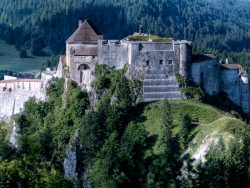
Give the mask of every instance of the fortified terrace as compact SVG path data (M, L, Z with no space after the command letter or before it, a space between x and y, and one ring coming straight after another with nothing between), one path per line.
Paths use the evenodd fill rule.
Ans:
M198 86L202 87L207 94L212 95L216 95L222 91L226 92L228 96L236 105L241 107L244 112L250 116L250 109L249 76L239 64L225 64L220 62L216 57L211 54L197 55L192 55L192 42L184 40L175 40L171 38L161 38L153 35L149 35L139 32L120 40L105 40L102 34L94 24L90 20L79 21L79 25L75 32L70 36L66 42L66 56L60 56L59 63L56 72L48 70L42 72L41 79L19 79L11 77L6 77L0 83L0 119L6 119L22 110L24 103L31 97L35 97L39 100L46 100L46 88L50 80L55 77L70 79L78 83L79 86L88 91L92 91L91 82L95 79L94 70L97 64L104 64L112 68L122 69L125 65L129 67L127 75L130 78L140 78L143 82L143 93L144 101L151 101L165 99L181 99L182 97L176 79L176 73L192 80Z

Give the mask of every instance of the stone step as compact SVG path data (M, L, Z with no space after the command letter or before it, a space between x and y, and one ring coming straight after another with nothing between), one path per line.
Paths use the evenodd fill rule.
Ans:
M163 79L167 78L167 75L165 74L147 74L145 77L145 79Z
M176 81L177 80L171 79L144 79L143 84L144 88L146 86L159 86L166 85L164 86L169 85L178 85Z
M143 100L145 101L143 102L150 102L162 100L166 100L166 98L147 98ZM168 100L180 100L180 98L168 98Z
M144 92L144 101L148 99L157 99L155 100L164 99L181 99L181 93L177 91L173 91L175 92Z
M148 69L148 74L166 74L166 71L162 69L150 69L149 71Z
M176 85L163 85L159 86L144 86L144 92L167 92L178 91L179 89L180 88Z

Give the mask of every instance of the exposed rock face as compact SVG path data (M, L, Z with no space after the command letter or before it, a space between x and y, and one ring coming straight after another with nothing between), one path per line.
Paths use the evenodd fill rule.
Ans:
M65 154L64 163L63 162L64 168L64 170L65 178L69 179L73 179L77 177L76 176L78 169L78 164L80 161L81 147L79 143L80 141L80 131L81 130L77 129L74 135L71 139Z
M18 129L15 123L14 124L14 125L10 135L10 142L16 149L18 146L17 142L18 136Z

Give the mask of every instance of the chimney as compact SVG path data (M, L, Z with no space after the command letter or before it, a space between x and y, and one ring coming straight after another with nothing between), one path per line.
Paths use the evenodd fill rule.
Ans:
M79 20L79 28L81 26L83 22L81 21L83 20Z

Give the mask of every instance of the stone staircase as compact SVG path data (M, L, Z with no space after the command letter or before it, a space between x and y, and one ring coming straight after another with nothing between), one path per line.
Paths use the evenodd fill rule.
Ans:
M171 100L177 99L181 99L181 93L180 93L178 84L175 76L167 76L164 70L158 69L150 69L145 77L143 81L144 99L145 102L168 99Z

